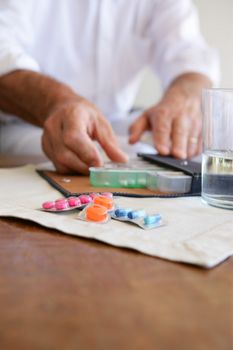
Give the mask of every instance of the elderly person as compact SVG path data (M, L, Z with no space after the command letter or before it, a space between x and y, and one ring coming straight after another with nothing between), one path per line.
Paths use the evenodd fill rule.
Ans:
M151 130L155 147L161 155L172 155L179 158L192 157L200 152L201 144L201 131L200 98L202 89L218 82L218 60L215 53L208 47L200 33L196 8L191 0L66 0L23 0L0 0L0 108L1 112L0 137L0 153L23 153L28 152L41 152L40 139L44 153L51 159L57 170L63 173L73 171L87 174L89 166L101 166L102 159L94 140L98 142L111 160L123 162L128 159L119 147L111 123L118 118L126 118L133 106L136 94L141 81L143 68L149 65L161 81L163 92L161 100L137 118L129 128L129 143L137 142L145 130Z

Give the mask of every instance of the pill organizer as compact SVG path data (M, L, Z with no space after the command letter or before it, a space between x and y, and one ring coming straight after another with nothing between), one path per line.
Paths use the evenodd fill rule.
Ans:
M126 163L115 163L109 162L105 163L104 167L96 168L90 168L90 181L92 185L97 187L128 188L147 188L153 191L157 191L169 193L186 193L190 191L191 187L192 177L181 172L171 171L169 168L156 165L141 159L133 159Z
M78 196L84 193L80 187L80 183L84 185L86 190L85 194L92 195L93 190L98 193L105 191L111 191L115 196L134 197L172 197L201 196L201 163L185 159L185 160L176 159L171 157L148 154L138 154L139 158L132 160L126 164L122 164L106 163L103 167L90 169L90 176L89 180L91 183L87 185L86 179L73 175L69 176L70 182L65 184L63 181L64 176L52 171L37 170L38 174L52 186L66 197L73 196ZM170 173L174 171L179 172L178 176L175 176ZM189 176L191 176L191 189L190 186L190 180ZM147 186L151 187L148 190ZM95 192L94 196L98 195Z
M175 193L180 193L180 194L189 192L191 188L192 178L192 177L181 172L171 171L160 171L156 172L149 172L147 175L147 188L153 191L158 190L162 192Z
M161 170L166 171L166 168L156 165L138 158L136 159L132 159L126 163L122 163L106 162L103 167L90 167L90 181L92 186L99 187L126 188L147 188L147 172L152 171Z

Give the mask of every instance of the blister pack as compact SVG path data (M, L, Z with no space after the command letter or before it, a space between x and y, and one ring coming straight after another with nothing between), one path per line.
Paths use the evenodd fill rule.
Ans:
M163 225L162 218L160 214L159 213L151 214L146 213L145 209L140 209L134 210L130 208L124 208L118 207L113 210L110 214L113 219L126 222L129 222L137 225L143 229L148 230L146 229L151 229L159 227Z
M110 214L111 211L114 210L114 201L112 196L108 193L108 197L105 192L105 195L101 195L93 197L93 202L86 206L78 215L78 219L90 222L101 223L106 223L111 219Z
M40 210L51 212L60 213L58 212L70 211L76 209L82 209L89 204L93 202L97 202L99 201L100 203L105 201L107 202L111 202L113 197L112 193L110 192L105 192L101 193L96 193L84 194L77 196L73 196L65 198L60 198L55 200L43 202L41 207ZM105 199L100 199L102 198L107 198Z

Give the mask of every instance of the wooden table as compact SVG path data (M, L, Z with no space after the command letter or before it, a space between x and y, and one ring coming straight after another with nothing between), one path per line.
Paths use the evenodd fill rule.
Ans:
M174 263L140 254L130 250L119 249L93 241L60 234L58 231L46 229L28 221L6 218L0 220L0 350L48 350L125 349L146 349L224 350L233 349L233 258L229 259L219 266L211 270L206 270L178 263ZM5 166L27 162L28 158L12 159L0 157L0 165Z

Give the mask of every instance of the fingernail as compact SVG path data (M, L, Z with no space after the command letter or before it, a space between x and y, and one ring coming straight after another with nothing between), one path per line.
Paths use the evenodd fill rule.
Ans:
M181 159L186 159L187 158L187 154L182 153L180 156Z
M132 134L130 134L128 139L130 143L133 142L134 142L135 136Z
M160 146L159 149L160 153L163 153L165 156L165 154L169 154L170 153L170 149L166 146Z
M123 157L125 162L128 162L129 158L129 156L127 154L123 153Z
M187 154L188 153L179 151L174 153L176 154L178 158L182 159L186 159L187 158Z
M103 162L102 161L98 159L95 159L91 161L89 165L91 167L98 167L103 165Z

